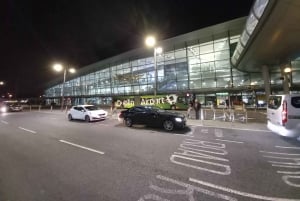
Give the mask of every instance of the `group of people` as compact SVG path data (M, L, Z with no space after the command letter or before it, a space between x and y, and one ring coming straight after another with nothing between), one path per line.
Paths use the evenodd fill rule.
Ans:
M191 118L191 114L193 109L195 112L195 117L196 119L200 119L201 104L196 98L194 102L191 101L189 104L188 110L187 113L187 117L190 118Z

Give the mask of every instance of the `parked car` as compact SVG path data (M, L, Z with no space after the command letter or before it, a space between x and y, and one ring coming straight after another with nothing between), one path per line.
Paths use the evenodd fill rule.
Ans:
M286 137L295 137L295 138L300 136L300 94L293 94L291 95L272 95L269 97L267 111L267 118L268 122L267 127L273 132Z
M23 111L23 109L22 105L21 105L17 103L8 103L4 102L6 103L1 103L0 106L0 112L4 113L7 112L14 112Z
M15 103L13 104L8 104L8 111L14 112L23 111L23 109L22 105L18 104L19 103Z
M119 118L122 118L126 126L130 127L134 124L141 124L149 126L158 127L162 127L167 131L171 131L175 129L173 128L184 128L186 125L186 117L182 114L175 112L171 111L167 111L154 106L135 106L131 108L123 111L119 114Z
M108 112L102 109L101 109L94 105L76 105L78 106L73 106L68 112L68 120L78 119L79 120L84 120L87 122L93 121L106 119Z

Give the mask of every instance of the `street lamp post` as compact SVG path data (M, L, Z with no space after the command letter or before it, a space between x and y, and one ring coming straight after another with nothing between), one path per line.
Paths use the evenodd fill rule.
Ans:
M61 93L61 111L63 111L64 103L64 91L66 79L67 71L69 71L71 73L75 73L76 70L73 68L66 68L64 67L60 64L55 64L53 67L55 71L59 71L58 72L63 70L63 81Z
M158 77L157 72L157 54L161 54L162 53L162 49L161 47L157 47L155 46L156 44L156 39L152 36L148 36L145 41L146 45L149 47L153 47L154 49L154 80L155 78L154 83L154 98L156 97L157 93L157 75Z

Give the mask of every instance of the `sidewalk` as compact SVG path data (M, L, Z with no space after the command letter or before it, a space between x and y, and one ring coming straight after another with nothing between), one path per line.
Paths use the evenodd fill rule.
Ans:
M237 122L233 122L218 120L202 120L188 119L187 121L187 125L190 126L194 126L213 127L224 128L235 129L254 130L270 131L267 128L267 124L265 123L251 122L247 123Z

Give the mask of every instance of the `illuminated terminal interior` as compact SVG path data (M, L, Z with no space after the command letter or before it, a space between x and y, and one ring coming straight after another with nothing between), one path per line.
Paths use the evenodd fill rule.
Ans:
M46 104L54 103L60 105L62 94L66 105L67 100L71 105L82 104L94 104L102 106L109 106L119 98L149 96L155 93L159 96L174 94L180 97L182 102L187 103L192 97L198 99L205 107L214 104L219 107L224 106L226 100L230 100L231 104L244 104L248 107L266 107L266 82L269 82L270 94L285 93L284 83L288 84L289 93L295 91L299 91L300 81L300 57L291 59L283 65L292 69L291 72L286 72L280 64L271 66L268 70L268 80L260 70L244 70L238 66L240 58L259 22L269 1L265 0L257 0L254 5L248 17L240 18L205 28L162 41L158 41L158 45L163 48L163 52L159 54L153 53L153 49L145 47L127 52L98 62L82 68L74 75L68 74L65 83L58 79L51 82L45 92Z

